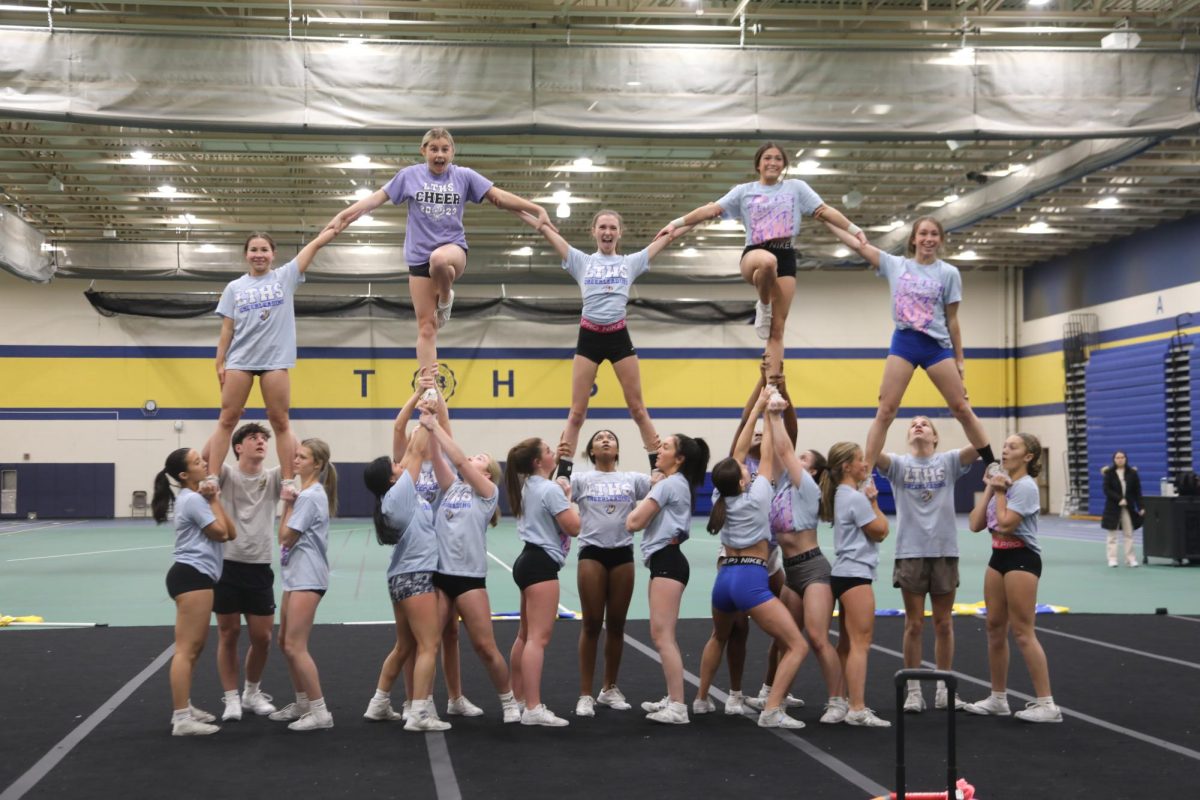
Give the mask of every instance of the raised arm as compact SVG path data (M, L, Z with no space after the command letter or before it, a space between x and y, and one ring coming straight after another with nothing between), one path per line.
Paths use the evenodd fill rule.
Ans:
M778 462L775 456L773 427L770 423L771 419L779 417L779 412L768 410L767 418L764 422L763 435L760 448L761 452L758 474L773 484L776 478L776 466ZM770 397L778 395L764 388L764 394L768 396L768 407L770 404Z
M767 383L775 387L786 402L787 406L782 413L783 424L789 441L794 450L798 437L798 421L796 411L787 388L785 375L781 372L777 374L766 376Z
M979 458L978 451L972 446L968 446L959 450L959 455L960 465L967 466L969 465Z
M222 317L222 325L217 346L215 366L219 381L219 385L223 388L225 377L225 363L227 354L232 341L234 330L234 322L232 318L228 317Z
M566 261L570 249L570 245L553 226L548 224L534 215L522 210L512 212L524 222L543 236L562 260Z
M852 234L843 228L826 221L822 220L827 228L845 245L856 252L875 268L879 268L881 251L877 248Z
M363 215L374 210L389 200L388 194L380 188L370 195L356 202L333 217L326 227L333 230L335 235L341 233L344 229Z
M763 413L768 398L765 390L759 389L759 395L744 424L739 431L731 452L731 457L744 464L751 447L756 423Z
M393 444L392 457L394 462L400 462L404 457L408 447L407 428L425 387L419 385L414 393L400 410L395 418L393 432Z
M300 251L296 258L297 265L301 273L306 271L315 256L320 249L329 242L337 235L337 231L330 227L326 227L311 241Z
M690 232L696 226L692 225L687 225L674 228L668 235L656 237L646 248L648 259L652 260L664 249L676 239Z
M769 413L767 417L767 422L764 432L767 428L771 428L774 453L788 475L790 483L794 486L799 486L805 470L795 452L794 445L790 445L786 436L781 414Z
M690 228L698 224L721 216L723 210L718 203L710 202L687 213L682 216L671 221L656 234L656 238L666 237L671 235L674 230L686 227Z
M542 206L499 188L493 185L484 195L484 199L501 209L512 211L523 211L533 216L546 225L553 229L555 225L550 221L547 211Z
M944 305L946 322L954 353L955 362L961 379L965 377L965 361L960 328L957 312L960 304L957 302Z
M842 212L831 206L823 204L812 214L814 218L823 222L828 226L831 224L840 230L847 232L863 245L868 245L866 237L861 228L849 220Z
M445 455L458 470L463 480L472 488L475 493L483 497L491 498L497 489L486 472L479 469L466 455L446 430L440 426L432 415L422 414L420 424L427 429L440 446Z

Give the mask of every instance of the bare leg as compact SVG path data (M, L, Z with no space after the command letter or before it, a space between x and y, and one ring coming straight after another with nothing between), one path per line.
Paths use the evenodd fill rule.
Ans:
M976 448L981 448L989 444L989 440L981 422L973 411L968 400L966 390L953 359L944 359L926 370L929 377L946 401L948 408L961 425L971 445Z
M293 461L296 441L290 427L290 378L287 370L274 370L264 373L260 378L260 388L266 408L267 416L275 437L282 477L287 480L293 476L294 468Z
M721 655L729 640L729 636L739 618L744 621L745 617L739 612L728 613L719 611L715 607L712 611L713 617L713 630L708 641L703 648L697 695L697 699L708 699L710 686L720 665Z
M475 589L458 596L455 601L471 642L476 654L485 668L497 692L501 694L507 693L510 689L509 669L498 649L494 637L489 600L486 589Z
M868 583L851 588L842 594L841 599L844 618L843 636L848 639L848 651L845 663L845 679L849 694L849 704L851 712L865 709L865 687L869 650L873 635L875 605L873 587Z
M218 628L217 665L219 678L223 691L233 691L237 689L239 676L238 663L238 647L240 635L240 614L217 614Z
M954 591L944 594L930 596L935 633L935 664L938 670L948 671L952 668L955 644L952 611L956 594Z
M281 636L281 647L291 667L292 674L297 678L296 690L306 693L310 701L320 700L323 696L317 667L308 650L308 642L315 616L321 597L318 593L309 591L294 591L288 593L288 622L286 637Z
M524 605L527 619L524 626L526 637L521 657L521 676L527 708L534 708L543 703L540 692L545 649L551 638L554 622L557 616L557 607L559 596L559 581L553 580L533 584L521 592L527 599Z
M1047 661L1044 651L1037 638L1035 627L1035 614L1038 579L1035 575L1019 570L1013 570L1003 576L1007 599L1009 623L1014 639L1026 663L1033 685L1036 697L1047 697L1052 695Z
M985 604L987 610L986 627L991 684L993 693L1005 693L1007 688L1007 674L1009 662L1008 633L1008 601L1004 576L998 571L989 566L985 572L984 590Z
M649 598L651 635L662 662L669 697L672 702L684 703L683 676L683 665L675 634L681 597L686 585L670 578L657 577L650 579Z
M253 374L244 371L231 369L226 370L224 383L221 387L221 408L217 426L208 442L208 469L211 474L218 475L230 448L232 435L243 414L248 397L253 384Z
M173 710L189 708L190 703L190 692L194 667L206 641L212 610L213 590L208 589L182 593L176 597L175 648L169 671Z
M910 362L898 356L889 355L886 360L881 384L878 409L868 433L865 455L868 465L874 466L884 446L888 429L897 414L905 392L912 378L915 368Z
M582 620L578 647L580 671L580 697L593 695L595 664L599 638L604 622L605 603L607 598L608 580L607 570L602 563L595 559L578 559L577 582L581 605Z
M751 609L750 614L755 623L777 642L781 642L783 647L779 660L776 677L765 705L764 711L778 708L784 705L786 697L803 658L807 655L808 649L789 611L780 600L774 598Z
M901 589L905 610L905 618L902 649L904 667L908 669L915 669L920 667L922 658L922 646L924 619L925 597L924 593L914 593Z
M829 639L829 632L832 621L832 612L834 604L830 584L813 583L805 587L803 603L803 615L805 631L814 654L820 666L829 696L840 696L842 668L836 651Z
M620 360L612 366L622 388L625 401L631 417L637 426L647 452L653 452L657 450L659 438L643 398L638 356L634 355Z
M615 567L608 572L608 595L605 618L604 675L604 689L615 687L623 653L625 622L632 597L635 579L635 568L633 562Z
M592 387L595 381L599 365L579 355L575 355L572 367L571 404L565 429L561 439L570 446L570 451L573 455L577 452L579 434L586 417Z

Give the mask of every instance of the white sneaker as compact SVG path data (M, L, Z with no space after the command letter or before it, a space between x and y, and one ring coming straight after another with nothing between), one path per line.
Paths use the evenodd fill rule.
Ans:
M735 692L731 692L728 696L724 706L724 713L728 715L741 715L745 714L746 699L742 692L739 691Z
M475 705L468 699L464 695L448 701L447 708L447 714L452 716L457 715L469 717L473 717L482 716L484 713L483 709Z
M595 703L594 699L589 695L583 695L578 699L575 711L575 715L581 717L595 717L595 712L594 707Z
M367 710L363 713L363 718L369 721L403 721L403 716L392 708L390 698L380 700L373 697L369 703Z
M309 712L309 704L293 702L282 708L268 715L270 720L292 722L298 720L303 716Z
M1053 702L1044 703L1036 701L1027 702L1025 709L1017 712L1014 716L1023 721L1037 723L1061 723L1063 719L1060 708Z
M407 721L411 714L412 708L412 704L410 700L407 700L402 703L401 718L403 721Z
M982 700L972 703L968 703L964 706L964 710L970 713L978 715L1007 716L1011 715L1010 708L1006 698L1000 698L990 694L989 696Z
M696 715L701 715L715 712L716 706L710 698L702 698L698 697L694 699L692 706L692 713Z
M908 691L903 707L903 712L908 713L922 713L926 708L926 703L920 689ZM943 703L942 708L945 708L943 696Z
M838 697L830 697L825 705L825 710L819 721L824 724L836 724L844 721L849 710L848 701L846 698Z
M216 717L212 714L189 704L189 708L192 718L202 723L206 723L210 724L216 722Z
M641 703L642 710L649 713L653 713L661 710L669 705L670 701L669 696L667 696L658 701L645 701Z
M210 735L219 731L220 727L216 725L202 722L192 717L188 717L181 720L172 722L172 736L187 736Z
M615 685L602 691L596 698L596 703L602 705L621 711L630 710L631 706L619 688Z
M523 711L520 703L514 699L506 701L502 701L502 715L503 723L507 724L520 722Z
M1118 563L1116 559L1108 559L1108 568L1118 568Z
M568 721L557 716L543 704L540 704L533 708L527 708L522 715L520 722L522 725L535 726L558 727L564 727L569 725Z
M444 731L451 728L451 724L441 720L433 713L433 704L427 701L427 704L420 707L415 707L411 709L404 725L404 730L416 732L427 732Z
M797 730L805 727L805 723L799 720L792 718L787 715L782 707L777 707L760 714L757 723L759 727L792 729Z
M935 708L941 710L946 709L949 695L947 688L943 685L939 684L935 696ZM956 711L963 710L967 704L956 692L954 698L954 707Z
M879 717L869 708L864 708L858 711L851 710L847 712L845 719L846 724L856 726L882 728L887 728L891 727L891 723Z
M656 722L666 724L688 724L690 720L687 713L687 706L683 703L673 702L669 702L666 707L658 711L646 714L646 719Z
M1127 562L1127 566L1131 568L1136 568L1139 566L1139 562L1134 559Z
M276 707L272 704L273 696L259 691L249 694L243 692L241 699L241 706L259 716L263 716L268 715L276 711Z
M436 324L439 329L445 326L451 316L452 308L455 296L454 292L451 288L449 298L445 305L439 302L436 307Z
M221 718L222 722L235 721L241 721L243 712L242 703L239 697L235 695L234 697L223 697L224 709Z
M332 714L327 711L310 711L288 725L288 730L301 731L308 731L332 728L334 726Z
M743 704L756 711L761 711L766 708L766 703L769 697L770 691L769 687L764 686L760 688L758 695L755 697L746 697ZM785 699L785 706L789 708L803 707L805 704L803 700L788 693Z
M759 339L768 340L770 336L771 321L773 316L772 305L769 303L765 304L760 301L756 301L755 308L755 318L754 329Z

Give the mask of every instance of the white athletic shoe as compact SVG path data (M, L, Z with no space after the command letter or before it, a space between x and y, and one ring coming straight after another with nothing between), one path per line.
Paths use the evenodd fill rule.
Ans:
M270 720L292 722L298 720L305 714L309 713L309 705L307 702L301 703L293 702L278 710L268 715Z
M1054 702L1039 702L1035 700L1027 703L1026 708L1015 713L1016 718L1026 722L1039 723L1062 723L1063 717L1060 709Z
M971 703L967 703L964 707L965 711L976 715L1009 716L1012 714L1008 703L1006 697L998 697L991 693L989 696L982 700Z
M543 704L540 704L533 708L527 708L522 715L520 722L522 725L535 726L558 727L564 727L569 725L568 721L557 716Z
M403 716L392 708L390 698L380 700L373 697L369 703L367 710L363 713L363 718L369 721L385 721L390 722L399 721L403 721Z
M759 689L758 695L754 697L746 697L743 704L756 711L761 711L766 708L766 703L769 697L770 691L770 687L765 685ZM789 708L803 707L805 704L803 700L788 693L785 699L785 706Z
M327 710L323 711L310 711L288 725L288 730L299 731L309 731L332 728L334 725L332 714Z
M939 683L935 695L935 708L942 710L946 709L949 697L948 689L943 684ZM963 710L967 704L956 692L954 698L954 707L956 711Z
M200 722L211 724L216 722L216 717L212 714L189 704L189 708L192 718Z
M890 728L892 723L879 717L869 708L864 708L858 711L851 710L847 712L845 719L845 723L852 726L870 727L879 728Z
M452 308L455 297L454 291L451 288L448 301L444 304L438 303L436 307L436 324L439 329L445 326L451 317Z
M693 700L692 709L693 714L698 715L706 714L715 712L716 706L710 698L702 698L698 697Z
M762 712L759 716L757 723L759 727L772 728L780 728L797 730L805 727L805 723L799 720L792 718L787 715L782 707L776 707L776 708Z
M503 724L520 723L522 717L523 709L519 703L514 698L506 702L502 702L502 714Z
M745 714L745 697L742 692L736 691L729 694L724 706L724 713L728 715L741 715Z
M224 709L221 718L222 722L235 721L239 721L242 719L243 709L241 701L237 695L230 697L223 697Z
M250 694L243 692L241 699L241 706L259 716L265 716L277 711L276 707L272 704L273 697L265 693L260 690Z
M589 695L584 695L579 697L575 710L575 715L581 717L594 717L595 713L594 706L596 701Z
M825 705L825 710L819 721L824 724L836 724L844 721L849 711L848 700L842 697L830 697Z
M172 736L187 736L210 735L220 731L220 727L216 725L202 722L192 717L188 717L183 719L172 722Z
M907 694L906 699L903 705L903 712L908 713L922 713L926 708L926 703L920 689L910 689Z
M754 328L758 338L765 340L769 340L772 319L773 315L772 304L769 303L765 304L760 301L756 301L755 308L755 319Z
M669 702L667 706L661 710L646 714L646 719L663 724L688 724L690 721L687 711L687 707L684 703L674 702Z
M482 716L484 713L483 709L475 705L468 699L464 695L448 701L447 708L447 714L451 716L457 715L461 716L472 717Z
M596 697L596 703L620 711L630 710L631 706L619 688L615 686L605 689Z
M450 729L452 724L439 719L434 712L434 707L432 701L426 701L423 703L414 705L410 710L404 725L406 731L420 732L443 731Z
M649 713L653 713L661 710L669 705L670 701L669 696L665 696L660 701L642 701L641 706L642 710Z

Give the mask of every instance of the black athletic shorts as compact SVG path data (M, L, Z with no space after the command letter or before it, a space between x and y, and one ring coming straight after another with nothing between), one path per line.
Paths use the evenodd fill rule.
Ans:
M579 550L578 560L594 560L600 562L606 569L610 570L616 567L633 562L634 558L632 545L614 548L604 548L593 545L586 545Z
M473 590L486 588L486 577L479 577L452 575L435 572L432 579L434 587L442 591L452 600L463 594Z
M221 580L214 586L214 614L240 614L264 616L274 616L276 609L274 593L274 574L270 564L254 564L224 560Z
M746 246L743 251L743 257L748 253L755 250L766 250L775 256L777 263L777 277L795 277L797 273L797 253L790 239L774 239L762 243Z
M614 364L630 356L636 356L636 349L632 342L627 328L607 333L601 333L580 327L577 343L576 355L581 356L594 363L600 364L607 360Z
M830 583L833 595L835 600L839 599L842 594L851 589L863 585L869 585L873 583L872 579L857 577L847 577L831 576Z
M561 568L559 564L540 546L527 542L513 565L513 579L522 591L530 586L539 583L558 579L558 574Z
M678 544L670 544L650 555L648 566L652 578L667 578L678 581L686 586L690 577L690 565Z
M1016 570L1026 571L1040 578L1042 571L1042 559L1038 553L1027 547L1019 547L1017 548L993 549L988 566L1003 574Z
M210 590L214 587L214 580L191 565L175 562L167 573L166 580L166 586L169 596L173 599L182 594L193 591Z

